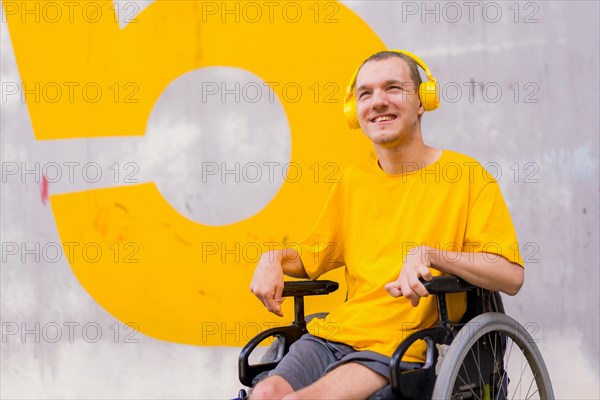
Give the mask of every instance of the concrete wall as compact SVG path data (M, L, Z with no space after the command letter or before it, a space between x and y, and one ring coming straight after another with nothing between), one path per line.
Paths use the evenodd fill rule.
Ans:
M358 14L390 48L409 49L424 58L442 87L442 109L423 117L425 141L433 146L465 152L495 170L515 224L527 270L525 286L516 298L506 298L507 312L529 328L546 359L558 398L599 398L599 250L599 116L598 3L593 1L469 2L347 1L342 3ZM2 349L0 386L3 398L230 398L237 392L236 365L239 348L184 345L157 340L131 331L99 306L76 280L66 259L51 262L49 252L36 261L35 244L60 243L51 209L40 200L40 183L29 177L5 175L8 165L97 160L107 148L114 151L109 163L132 159L139 163L139 178L158 182L162 193L176 210L192 220L212 224L227 224L253 215L268 203L281 181L260 188L245 186L243 196L233 197L237 187L208 188L185 183L198 179L198 171L184 166L199 157L213 156L220 160L264 161L266 156L259 150L267 145L284 163L291 146L288 136L276 133L290 130L280 107L271 103L260 106L261 115L272 116L269 122L235 102L204 104L200 112L192 88L205 80L244 81L250 74L226 68L205 69L188 74L169 86L150 117L146 138L129 138L116 149L110 138L69 141L35 141L26 105L16 96L4 96L7 82L19 82L19 75L5 18L1 27L1 78L3 85L1 120L1 153L3 168L1 216L2 251L1 288ZM51 186L51 194L107 186L111 182L78 181ZM174 145L159 134L168 124L179 124L182 141ZM259 145L244 133L247 124L258 124L263 130ZM174 180L167 168L179 168L186 172ZM218 136L196 134L200 130L221 132ZM203 206L185 210L190 199ZM25 242L34 252L28 255L20 246ZM58 325L62 331L61 340L53 340ZM136 10L152 7L152 2L144 2ZM95 341L98 329L103 334Z

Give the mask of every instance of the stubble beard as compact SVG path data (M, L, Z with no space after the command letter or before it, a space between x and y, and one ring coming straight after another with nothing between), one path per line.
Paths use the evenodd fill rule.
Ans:
M411 133L405 129L399 132L386 132L382 134L378 133L374 134L371 138L372 142L376 145L387 147L387 146L394 145L394 146L411 141Z

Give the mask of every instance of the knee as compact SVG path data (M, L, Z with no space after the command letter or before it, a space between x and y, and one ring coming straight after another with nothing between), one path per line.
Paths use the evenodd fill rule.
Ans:
M253 389L250 396L250 400L270 400L281 399L285 396L293 392L293 388L282 378L278 376L272 376L258 383Z

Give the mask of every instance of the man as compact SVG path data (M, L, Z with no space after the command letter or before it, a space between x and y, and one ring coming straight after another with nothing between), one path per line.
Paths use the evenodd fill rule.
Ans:
M476 161L459 153L432 148L423 143L420 121L425 110L417 89L421 83L416 62L411 56L393 51L374 54L362 64L353 83L357 118L363 132L374 144L377 160L347 168L333 188L324 211L310 236L302 244L298 250L274 251L263 254L256 268L251 289L269 311L281 316L283 275L314 279L335 268L345 266L349 298L323 320L315 320L307 327L312 334L303 335L274 371L255 386L251 399L334 399L367 398L389 384L389 358L398 344L412 332L434 325L437 317L435 303L419 280L442 274L456 275L475 285L513 295L519 291L524 279L522 264L512 223L496 182ZM464 311L464 300L455 297L449 304L451 318L456 321ZM403 361L421 362L423 349L413 345Z

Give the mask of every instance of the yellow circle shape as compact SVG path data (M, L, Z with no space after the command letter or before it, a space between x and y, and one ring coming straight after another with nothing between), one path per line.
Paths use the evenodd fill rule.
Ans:
M120 41L111 43L100 37L89 43L91 69L100 70L108 48L128 49L138 57L127 56L127 68L137 68L141 102L152 104L169 82L188 71L208 66L229 66L248 70L268 83L284 106L291 132L291 161L294 165L276 196L260 213L238 223L215 227L191 222L172 209L152 183L51 196L51 203L61 238L73 270L82 285L97 302L121 321L134 323L142 333L167 341L203 345L241 345L260 329L287 322L292 318L291 301L285 303L285 322L268 313L248 290L259 251L289 246L309 233L324 204L331 185L344 167L370 150L369 142L345 126L342 103L346 80L360 61L385 46L374 32L350 10L336 2L277 2L270 19L265 7L263 17L253 22L241 14L237 21L234 14L207 14L207 6L238 8L240 13L251 3L263 8L267 2L224 2L158 1L138 15L136 24L131 24L123 31ZM339 294L327 299L309 300L308 308L325 308L342 301L345 294L341 289ZM74 23L63 28L75 37L98 27ZM151 107L139 107L128 113L134 124L141 118L147 118ZM146 60L161 59L159 64L146 65Z

